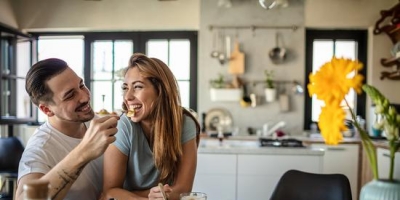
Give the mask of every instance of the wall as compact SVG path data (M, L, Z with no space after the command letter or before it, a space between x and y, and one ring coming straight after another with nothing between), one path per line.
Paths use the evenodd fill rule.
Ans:
M275 123L282 120L288 123L284 130L292 134L302 134L304 97L291 95L291 112L280 112L278 101L266 104L264 100L264 85L260 84L255 87L249 86L249 92L252 91L258 95L262 101L260 105L255 108L242 108L238 102L211 102L209 91L210 86L209 80L217 78L218 74L222 74L227 81L232 80L232 75L228 74L228 65L221 66L216 59L211 58L210 54L213 49L213 36L214 32L209 30L209 25L239 25L248 26L252 25L275 26L289 26L296 25L301 27L298 30L258 29L253 33L250 29L242 30L229 29L221 33L234 37L237 33L240 44L240 48L245 54L245 74L241 77L247 81L260 80L265 80L264 72L265 68L269 70L273 69L275 73L275 79L280 80L297 80L304 84L304 2L300 1L295 2L289 7L285 9L267 11L262 8L257 1L233 1L233 6L229 8L218 7L215 0L202 0L201 3L199 41L199 66L198 112L205 112L213 108L225 108L232 114L234 126L238 126L241 130L241 135L245 133L246 127L260 128L265 122ZM278 31L281 33L285 48L290 49L289 59L285 64L279 65L273 65L268 56L269 50L276 46L275 39L275 35ZM286 91L290 92L290 85L286 85Z
M5 24L14 28L18 28L18 25L13 8L12 9L11 1L13 0L0 0L0 23L1 23Z
M193 30L198 30L199 9L199 5L200 0L189 0L169 1L161 2L157 0L105 0L97 1L75 0L13 0L16 10L19 23L21 28L32 31L36 30L45 31L54 31L98 30Z

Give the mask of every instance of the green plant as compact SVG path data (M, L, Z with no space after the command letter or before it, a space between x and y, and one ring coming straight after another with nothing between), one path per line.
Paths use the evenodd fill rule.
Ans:
M269 88L275 88L273 78L273 72L275 71L271 70L265 70L264 73L266 77L265 81L266 83L266 87Z
M211 87L216 88L224 88L225 84L224 78L222 74L218 74L218 78L216 79L214 79L210 80L210 83Z

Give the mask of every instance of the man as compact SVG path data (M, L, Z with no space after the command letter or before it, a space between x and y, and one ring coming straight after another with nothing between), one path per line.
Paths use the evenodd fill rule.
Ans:
M51 199L83 200L94 200L100 197L102 186L102 155L110 143L115 141L114 135L117 131L116 125L119 118L110 116L94 119L94 113L90 104L90 92L81 79L63 60L53 58L40 61L31 67L26 76L26 90L34 104L38 106L40 110L48 116L48 121L39 127L30 139L20 160L18 176L18 186L16 194L18 200L23 199L23 186L28 180L41 179L49 181L51 186L50 191Z

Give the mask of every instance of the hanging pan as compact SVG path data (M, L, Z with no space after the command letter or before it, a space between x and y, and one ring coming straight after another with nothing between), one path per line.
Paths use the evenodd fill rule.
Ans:
M275 47L269 51L269 56L271 60L274 64L281 64L286 60L287 54L287 50L279 45L279 39L280 35L277 31L276 36L276 47Z

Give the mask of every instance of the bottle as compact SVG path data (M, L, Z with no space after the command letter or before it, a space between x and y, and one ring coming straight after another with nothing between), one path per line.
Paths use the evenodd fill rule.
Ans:
M28 182L23 185L24 197L23 199L26 200L50 200L49 190L50 186L49 181L41 180L33 180Z

